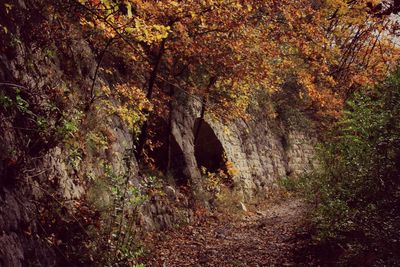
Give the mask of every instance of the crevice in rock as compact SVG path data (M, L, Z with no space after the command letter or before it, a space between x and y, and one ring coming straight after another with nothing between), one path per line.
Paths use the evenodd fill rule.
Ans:
M282 153L284 165L285 171L286 176L288 177L292 175L292 171L289 167L289 161L288 152L289 146L288 137L285 135L281 135L280 138L280 142L282 146Z

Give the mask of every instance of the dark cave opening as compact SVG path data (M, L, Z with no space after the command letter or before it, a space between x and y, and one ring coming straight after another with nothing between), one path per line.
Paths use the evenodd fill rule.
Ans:
M215 172L219 169L225 169L224 152L223 146L208 123L202 119L199 118L195 120L194 128L195 148L195 157L199 168L205 167L207 171L211 172Z
M188 179L184 172L186 166L186 162L181 148L178 144L174 136L169 133L168 128L169 130L168 124L163 120L158 122L158 130L154 137L159 143L153 150L149 152L149 156L154 160L154 164L157 169L161 171L165 175L169 175L173 176L175 184L179 186L187 185ZM170 162L168 167L168 161ZM170 160L169 157L169 152L170 154Z

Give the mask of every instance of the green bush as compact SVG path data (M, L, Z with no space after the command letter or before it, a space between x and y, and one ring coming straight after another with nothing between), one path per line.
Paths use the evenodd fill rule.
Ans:
M349 102L344 115L333 131L329 134L328 141L320 147L319 160L322 168L311 177L311 188L315 203L317 207L314 216L317 233L316 240L334 244L343 249L343 265L374 266L392 266L400 264L400 188L400 70L380 85L357 94Z
M282 188L290 192L298 194L303 195L308 192L309 192L310 182L309 174L304 174L298 177L294 177L290 176L282 177L278 180L278 185Z

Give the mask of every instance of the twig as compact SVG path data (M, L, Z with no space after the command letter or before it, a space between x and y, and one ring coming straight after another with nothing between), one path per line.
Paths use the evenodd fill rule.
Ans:
M95 99L94 90L95 85L98 74L99 69L101 65L103 59L108 48L116 38L110 38L106 44L106 45L102 51L99 61L96 67L92 83L90 93L90 99L87 109L91 108L90 107L93 103Z
M28 90L28 88L24 86L18 84L7 82L0 82L0 85L3 85L13 87L21 88L27 90Z
M49 196L56 202L61 206L65 208L68 212L69 208L65 205L49 192L45 189L40 186L40 185L32 183L33 182L27 182L29 183L34 186L35 186L47 195ZM69 214L72 218L73 219L77 222L79 226L87 236L88 237L90 238L91 237L89 234L80 222L73 214L69 213Z

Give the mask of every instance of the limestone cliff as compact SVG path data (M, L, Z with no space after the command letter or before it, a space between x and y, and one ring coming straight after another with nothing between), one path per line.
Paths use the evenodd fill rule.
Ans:
M247 201L251 201L252 197L264 195L270 191L277 179L286 177L299 175L314 167L314 146L316 142L316 136L312 129L287 127L281 120L269 120L268 116L257 113L250 120L238 119L225 123L207 115L204 120L200 118L200 102L192 97L184 106L177 104L174 111L172 132L183 154L186 168L184 173L192 180L201 179L200 165L213 169L213 162L204 161L204 157L214 162L219 161L223 153L239 172L233 177L235 184L235 190L239 191ZM197 142L193 141L197 132L199 134Z

